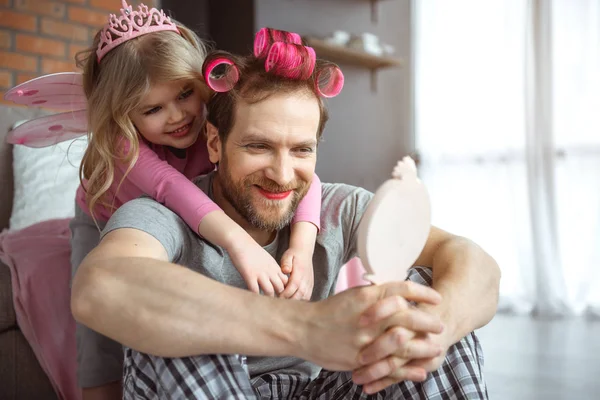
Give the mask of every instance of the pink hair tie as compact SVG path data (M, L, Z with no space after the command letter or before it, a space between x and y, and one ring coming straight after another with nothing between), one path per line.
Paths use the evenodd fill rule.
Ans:
M204 73L206 82L209 87L216 92L226 92L232 89L239 80L239 71L234 62L229 59L223 57L221 58L217 58L211 61L206 68ZM223 67L218 69L218 71L214 71L219 67Z
M318 72L316 79L316 88L318 93L325 98L331 98L337 96L341 91L344 85L344 76L340 68L336 65L328 65Z
M271 45L276 42L282 42L302 45L302 41L300 35L296 33L267 28L262 28L255 34L254 47L254 56L258 58L262 58L266 57Z
M265 62L265 70L290 79L308 79L314 71L316 60L316 55L314 49L310 47L289 43L277 42L270 46Z

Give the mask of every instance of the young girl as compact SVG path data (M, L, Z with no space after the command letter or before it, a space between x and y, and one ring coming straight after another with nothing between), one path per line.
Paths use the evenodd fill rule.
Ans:
M72 268L74 273L83 259L99 242L99 232L116 209L126 202L143 194L149 195L179 214L193 230L215 245L222 247L228 252L250 290L289 298L310 299L313 285L312 254L319 224L321 189L316 176L307 195L298 208L289 249L282 258L282 268L239 226L190 181L193 177L210 172L214 167L208 160L204 133L205 123L205 104L209 91L203 83L201 69L206 53L200 41L192 31L165 16L164 12L141 5L135 12L124 0L120 17L111 15L108 24L96 35L93 46L89 51L77 57L78 65L83 68L83 84L88 104L89 144L81 165L82 184L77 192L75 218L71 221L72 239ZM84 388L84 399L120 396L122 351L119 345L83 326L78 326L79 384Z

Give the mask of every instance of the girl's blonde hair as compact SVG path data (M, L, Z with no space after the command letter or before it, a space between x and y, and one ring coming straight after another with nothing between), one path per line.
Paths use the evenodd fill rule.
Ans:
M120 185L136 161L139 154L139 138L135 128L128 114L136 108L153 83L183 80L195 82L206 100L208 96L208 90L204 84L201 71L206 52L204 45L194 32L172 19L181 33L162 31L147 34L123 43L106 54L98 64L96 52L101 32L96 33L93 44L90 48L76 55L77 66L83 69L83 85L88 104L88 145L80 167L80 179L86 192L86 202L93 218L95 206L101 205L114 208L114 198L108 198L108 191L115 179L115 164L119 162L129 166L119 184ZM83 185L83 179L87 179L87 183Z

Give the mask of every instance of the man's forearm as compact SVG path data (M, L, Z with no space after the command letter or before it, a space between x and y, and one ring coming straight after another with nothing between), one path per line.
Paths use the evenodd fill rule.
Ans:
M100 259L92 254L83 263L74 280L72 295L72 310L77 320L102 334L139 351L166 357L180 357L193 355L222 353L273 356L289 355L295 340L294 317L306 314L302 308L308 305L302 302L280 301L221 284L183 267L159 260L147 258L126 258Z
M439 306L419 306L440 316L446 327L448 336L452 345L470 332L487 324L495 315L497 306L500 276L500 270L495 260L473 242L467 239L455 236L451 239L442 242L434 253L433 262L433 280L432 287L442 295L443 300Z

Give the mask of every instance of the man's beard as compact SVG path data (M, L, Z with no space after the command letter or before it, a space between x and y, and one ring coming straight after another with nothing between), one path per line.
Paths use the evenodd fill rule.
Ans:
M251 226L258 229L268 231L275 231L283 229L291 223L299 203L306 194L309 188L309 182L296 180L284 186L279 185L267 178L251 175L236 183L231 177L226 156L224 156L219 164L218 171L218 177L223 196L232 206L241 217L248 221ZM267 191L279 193L290 191L291 200L270 200L266 198L254 201L262 204L254 205L252 192L255 185Z

